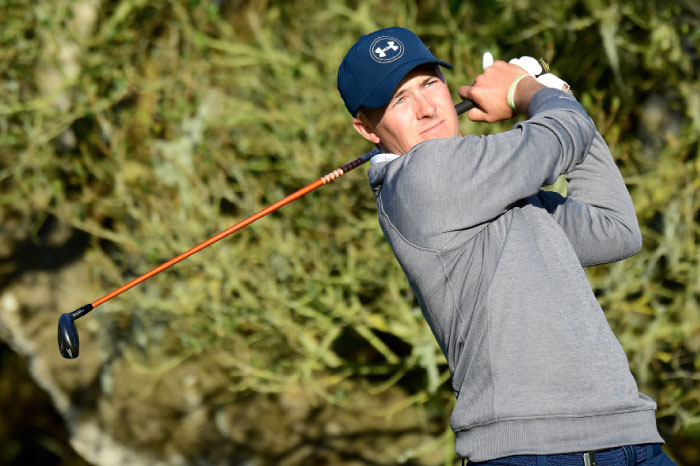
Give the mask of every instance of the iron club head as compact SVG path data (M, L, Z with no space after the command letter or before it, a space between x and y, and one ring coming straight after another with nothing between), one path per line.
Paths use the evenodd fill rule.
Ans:
M69 314L64 314L59 318L58 329L58 342L59 350L62 356L67 359L73 359L78 357L79 353L79 338L77 328L73 320Z

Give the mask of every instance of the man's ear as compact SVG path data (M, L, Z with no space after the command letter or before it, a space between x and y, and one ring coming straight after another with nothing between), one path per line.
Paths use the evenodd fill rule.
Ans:
M362 135L366 139L371 142L378 145L381 141L374 128L371 124L363 119L355 118L353 120L353 125L356 131Z

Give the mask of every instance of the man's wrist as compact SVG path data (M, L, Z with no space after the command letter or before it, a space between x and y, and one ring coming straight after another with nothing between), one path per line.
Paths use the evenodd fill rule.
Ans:
M541 89L546 87L540 83L532 76L528 76L522 79L521 79L514 91L513 102L516 110L521 113L527 114L528 112L530 102L535 93Z
M517 77L511 84L507 94L507 102L509 106L512 110L517 112L514 101L514 97L515 91L518 85L521 80L530 76L529 74L524 74Z

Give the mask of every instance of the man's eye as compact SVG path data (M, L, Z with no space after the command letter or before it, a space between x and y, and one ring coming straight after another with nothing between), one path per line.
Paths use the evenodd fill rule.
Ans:
M403 97L400 97L395 100L393 105L396 106L402 103L403 103L404 99Z
M432 86L432 85L437 83L437 80L432 80L426 83L426 87L428 87Z

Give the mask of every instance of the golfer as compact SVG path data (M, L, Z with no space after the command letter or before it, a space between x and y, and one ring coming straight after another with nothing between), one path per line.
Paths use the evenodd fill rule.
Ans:
M503 133L487 136L461 135L453 102L440 68L452 68L435 57L412 31L395 27L363 35L342 60L338 74L338 88L358 132L384 152L373 157L368 179L376 196L380 225L448 362L457 401L450 420L456 436L456 452L472 464L505 465L673 465L660 448L663 441L656 429L655 402L638 391L624 352L610 328L586 278L583 267L620 260L637 253L642 243L633 204L608 148L585 111L568 92L544 86L519 66L496 60L469 86L460 87L459 94L477 104L468 114L471 121L494 122L509 119L519 112L530 117ZM568 179L568 196L540 190L564 173Z

